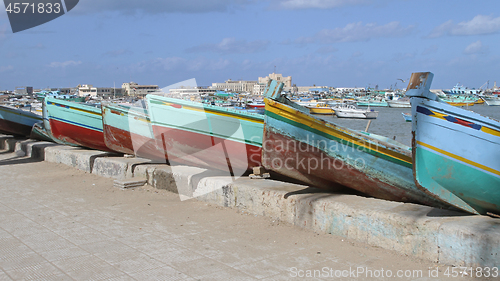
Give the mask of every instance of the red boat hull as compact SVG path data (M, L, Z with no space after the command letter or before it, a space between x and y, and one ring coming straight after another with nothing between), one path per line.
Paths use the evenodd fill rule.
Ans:
M25 136L30 136L32 128L32 127L14 122L8 120L0 119L0 131L10 134Z
M230 171L232 175L237 176L243 175L247 170L261 165L261 147L245 144L230 140L182 130L153 125L153 130L158 147L164 149L165 153L165 158L172 162L183 163L189 165L193 165L205 167L209 167L224 171Z
M341 185L349 187L369 195L382 199L403 202L411 202L404 190L370 177L356 168L339 159L330 156L324 152L317 148L278 133L265 129L264 134L263 158L262 159L263 165L268 169L289 177L302 181L307 184L326 189L339 189ZM434 201L424 202L429 203Z
M127 154L131 154L140 157L162 162L166 160L163 152L157 148L155 140L141 135L136 134L111 126L104 124L104 134L105 144L111 149L115 151Z
M108 151L112 152L114 151L107 147L104 141L104 137L103 132L81 127L56 120L50 119L51 130L53 137L59 140L77 145L88 148L95 149L103 151Z

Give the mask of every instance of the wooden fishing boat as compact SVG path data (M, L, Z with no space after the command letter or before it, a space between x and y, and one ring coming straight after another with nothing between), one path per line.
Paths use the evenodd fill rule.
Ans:
M25 110L8 106L0 105L0 131L10 134L25 136L30 136L33 125L38 122L42 121L42 116Z
M250 168L261 165L261 153L264 116L246 112L183 100L153 95L147 95L146 99L153 131L158 147L164 151L164 156L168 161L218 169L224 171L229 171L231 175L240 176Z
M50 135L48 133L45 129L43 125L43 121L41 121L39 122L34 124L31 131L30 136L31 139L54 142Z
M306 108L292 102L280 93L284 84L271 80L265 93L266 113L262 153L262 161L265 168L314 186L327 189L336 188L340 185L348 187L378 198L404 202L417 202L434 206L441 204L417 188L413 182L411 148L385 137L357 131L342 127L311 115Z
M156 160L165 161L165 157L161 150L157 148L155 140L152 133L150 121L147 109L143 107L131 106L109 103L102 103L102 113L104 140L107 147L115 151L140 157Z
M500 96L487 96L483 97L483 99L488 106L500 106Z
M405 113L403 112L402 114L406 122L412 122L412 115L409 113Z
M419 188L435 198L468 212L476 214L485 214L489 213L500 214L500 121L495 120L464 109L458 108L439 101L435 94L429 91L433 76L431 72L413 73L406 94L412 98L413 138L413 165L416 183Z
M311 114L315 114L332 115L336 112L334 110L332 107L325 103L318 103L314 106L306 106L304 107L308 108Z
M384 100L372 99L369 99L365 100L360 100L356 102L357 107L358 106L375 107L388 107L388 103Z
M371 110L370 108L364 109L357 108L352 104L341 104L334 107L333 108L335 112L335 115L339 118L345 118L366 119L376 119L378 116L378 111Z
M392 100L388 100L387 103L389 107L394 108L411 108L410 100L406 98L404 99Z
M45 100L47 113L50 125L50 130L53 138L58 140L63 143L69 143L83 147L105 151L113 151L106 146L104 141L102 115L100 106L96 106L80 103L72 102L46 96Z

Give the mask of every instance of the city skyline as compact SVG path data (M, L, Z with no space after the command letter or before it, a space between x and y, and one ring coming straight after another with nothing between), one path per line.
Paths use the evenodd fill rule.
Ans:
M332 0L202 0L170 1L82 1L69 13L46 24L14 34L10 29L6 11L0 12L0 90L12 90L15 86L52 87L73 87L81 83L107 87L131 81L163 87L182 81L194 78L201 87L229 80L254 80L274 72L293 77L292 83L301 86L317 85L337 87L355 87L404 88L411 73L418 71L432 71L435 75L433 87L449 89L458 83L470 88L479 88L489 82L490 88L497 79L500 51L496 48L500 26L499 4L495 1L460 1Z

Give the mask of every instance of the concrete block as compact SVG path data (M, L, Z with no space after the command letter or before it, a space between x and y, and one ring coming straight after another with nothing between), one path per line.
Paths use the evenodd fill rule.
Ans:
M60 146L57 144L52 142L38 141L36 142L31 142L26 144L26 152L25 150L26 156L27 156L33 159L40 160L44 161L45 155L45 149L48 147Z
M129 178L133 177L133 170L136 165L141 164L149 163L151 160L140 158L134 158L112 157L99 157L95 159L92 171L92 173L101 176L110 178L121 179Z
M151 176L148 175L148 178L153 178L147 181L151 181L151 185L159 189L164 189L179 194L182 200L192 199L199 182L203 179L207 177L219 176L224 175L224 172L214 170L210 170L196 167L182 166L171 166L164 165L160 166L156 166Z
M457 266L476 267L500 267L500 219L495 219L484 216L467 216L456 219L451 219L441 224L437 233L439 252L439 262L445 264Z
M0 149L2 150L6 150L9 152L13 152L15 149L16 138L14 136L10 135L8 135L0 134Z
M108 152L104 152L95 150L89 150L81 148L76 147L64 146L55 146L53 147L47 147L45 150L45 161L55 163L59 163L67 165L86 172L88 173L92 172L95 159L99 157L113 156L114 154Z
M27 153L31 154L31 151L28 152L28 145L31 144L35 143L38 141L36 140L30 139L26 139L24 140L20 140L16 141L14 151L18 156L31 156Z

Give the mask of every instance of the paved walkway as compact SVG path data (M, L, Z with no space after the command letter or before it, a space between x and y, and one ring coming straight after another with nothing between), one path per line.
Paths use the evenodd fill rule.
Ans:
M401 256L392 252L346 241L330 235L320 235L261 217L256 217L230 209L216 207L192 200L181 202L177 195L146 186L132 190L113 189L113 180L85 173L63 165L39 162L17 156L13 153L0 152L0 280L287 280L300 280L299 276L316 275L312 280L350 279L355 280L395 280L399 278L386 278L389 269L393 277L399 274L408 275L413 280L434 280L443 279L446 267ZM429 269L436 272L440 278L429 277ZM348 278L337 278L343 275Z

